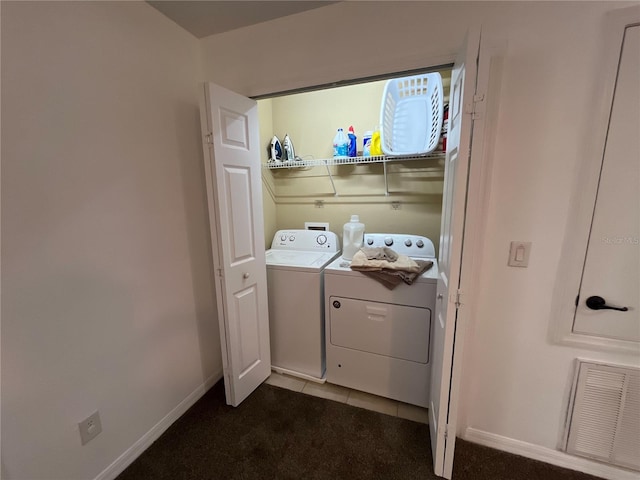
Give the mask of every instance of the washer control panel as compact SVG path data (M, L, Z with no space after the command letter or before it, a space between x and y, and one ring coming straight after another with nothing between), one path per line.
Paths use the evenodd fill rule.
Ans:
M435 258L435 249L433 243L429 238L421 236L406 234L370 233L364 234L364 244L368 247L388 247L400 254L406 255L410 257L416 257Z
M287 250L310 251L339 252L339 244L337 235L333 232L301 229L293 229L291 230L280 230L275 234L271 245L271 249Z

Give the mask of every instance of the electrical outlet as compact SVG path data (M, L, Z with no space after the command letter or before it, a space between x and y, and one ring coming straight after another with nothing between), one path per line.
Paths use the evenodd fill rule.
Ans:
M84 445L101 433L102 429L101 422L98 410L82 421L78 423L81 440L82 445Z

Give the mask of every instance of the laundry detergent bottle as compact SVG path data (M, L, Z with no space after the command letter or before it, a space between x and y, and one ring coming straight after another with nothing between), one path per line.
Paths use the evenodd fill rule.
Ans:
M373 131L367 131L364 133L363 140L363 157L367 157L371 156L371 143Z
M343 245L342 258L345 260L351 260L353 256L364 244L364 237L365 225L359 221L359 215L352 215L350 222L344 224L343 235Z
M356 157L357 155L357 138L355 134L354 127L350 126L348 130L348 156L351 157Z
M333 140L333 154L334 158L346 158L348 153L348 139L344 132L342 128L339 128Z

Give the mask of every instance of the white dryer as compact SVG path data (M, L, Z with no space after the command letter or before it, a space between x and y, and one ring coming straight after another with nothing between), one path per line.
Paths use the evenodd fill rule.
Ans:
M339 257L325 268L325 310L327 381L333 383L423 407L428 407L430 379L430 347L431 327L434 320L438 269L433 243L428 238L414 235L386 234L365 234L365 245L373 247L388 246L398 253L415 259L432 260L433 266L409 285L402 283L392 290L360 272L351 270L350 263Z
M327 231L301 230L281 230L275 234L271 247L266 253L270 340L272 369L280 373L285 373L318 382L325 382L324 296L323 291L323 269L340 253L338 238L335 233Z

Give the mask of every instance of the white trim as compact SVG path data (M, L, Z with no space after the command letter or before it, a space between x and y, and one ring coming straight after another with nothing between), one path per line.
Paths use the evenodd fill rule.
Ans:
M586 361L577 358L572 362L573 376L569 393L568 406L565 413L564 424L564 428L562 429L560 442L558 446L562 451L566 451L569 435L570 427L575 401L575 392L577 387L580 368L581 363Z
M601 337L596 337L588 335L569 332L560 329L567 326L565 321L559 320L556 328L556 341L564 345L579 348L587 348L595 350L616 352L621 353L627 353L635 355L640 354L640 344L637 342Z
M487 59L488 65L480 64L479 68L488 67L489 72L486 86L480 89L485 92L485 102L483 115L484 126L482 139L478 141L483 147L471 166L469 182L469 197L475 199L470 206L467 216L470 231L475 233L465 245L468 254L463 260L468 278L468 283L463 282L463 286L466 290L465 308L461 310L463 319L466 324L461 384L459 395L458 416L458 425L463 426L467 425L468 404L471 399L464 393L471 381L472 369L467 364L472 357L475 326L475 319L478 297L478 289L480 273L483 269L483 254L486 235L486 221L488 214L490 200L497 118L500 100L500 89L502 84L503 64L507 49L506 42L489 38L483 36L480 49L480 57Z
M583 458L571 455L549 448L468 427L462 438L468 441L496 449L561 467L582 472L610 480L638 480L638 472L622 469Z
M274 371L279 374L283 374L295 377L302 379L306 381L310 381L315 383L322 384L326 383L326 377L319 378L299 372L276 366L272 365L271 368Z
M163 418L104 470L96 476L94 480L113 480L131 464L177 420L192 406L216 383L222 378L223 374L222 369L208 378Z
M594 86L594 106L591 124L585 134L585 144L581 164L572 187L572 197L566 231L552 303L552 317L549 328L549 335L552 342L570 346L625 353L638 354L640 344L634 342L572 333L575 310L575 299L579 290L595 200L598 186L600 168L604 152L607 131L617 74L618 65L625 27L629 25L640 23L640 5L611 11L604 21L601 33L603 40L601 49L599 53L598 72L592 72L600 79Z
M280 78L275 84L269 85L261 79L257 79L255 83L246 86L237 93L251 97L276 94L280 95L295 90L319 87L343 81L359 80L372 77L425 68L425 66L436 67L451 65L455 62L456 49L445 53L425 56L422 52L405 55L395 55L381 59L373 55L363 55L354 57L348 66L343 66L338 74L331 69L319 68L305 72L304 77L294 78Z

